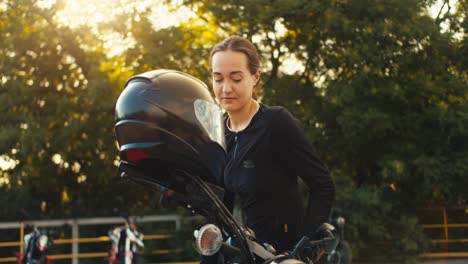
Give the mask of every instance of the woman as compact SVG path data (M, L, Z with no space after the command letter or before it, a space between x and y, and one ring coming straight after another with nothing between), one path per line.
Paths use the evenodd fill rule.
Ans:
M225 198L226 203L232 210L235 193L240 196L241 205L246 217L245 225L255 232L259 244L268 243L274 246L279 253L286 250L291 250L296 242L304 235L312 237L317 227L322 223L327 221L335 193L334 184L325 165L320 161L312 146L307 140L301 127L295 118L283 107L272 107L259 103L255 98L255 90L258 86L261 73L258 53L252 42L237 36L231 36L216 45L211 53L211 68L214 93L221 106L227 113L225 125L228 159L224 177L224 184L228 194ZM302 199L299 193L297 179L299 175L309 188L309 201L305 210L302 204Z

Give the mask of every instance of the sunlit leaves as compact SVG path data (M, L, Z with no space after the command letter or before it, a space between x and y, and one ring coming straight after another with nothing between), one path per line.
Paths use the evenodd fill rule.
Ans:
M388 258L416 254L420 240L415 209L434 204L448 206L466 203L467 165L468 84L467 1L461 0L439 21L428 15L427 9L436 1L411 0L407 1L319 1L297 0L275 1L170 1L169 11L192 10L180 25L162 23L164 12L155 12L151 1L116 0L97 3L86 1L61 1L39 8L33 0L1 1L0 8L0 33L2 37L0 53L0 108L2 115L0 134L0 160L6 169L0 173L0 185L22 193L16 206L24 206L38 215L63 217L82 213L82 208L90 207L89 212L107 214L115 202L121 205L143 204L151 198L130 192L128 186L114 184L114 165L118 161L113 129L114 102L129 76L153 69L167 68L185 71L210 84L209 53L216 42L234 33L252 39L262 56L263 103L285 105L304 123L306 131L331 170L338 187L338 204L349 216L349 236L357 256L372 258L377 254L387 254ZM11 195L0 196L4 205L13 200ZM104 16L98 14L101 9L111 10ZM74 6L77 12L65 11ZM444 23L450 28L441 30Z
M447 11L445 19L451 23L452 30L441 30L440 21L430 16L427 10L437 1L266 1L205 1L195 4L199 16L211 26L217 26L223 37L235 33L253 39L264 58L264 103L286 105L303 122L320 152L331 168L338 186L338 204L350 214L356 253L361 256L372 257L359 249L374 247L374 256L388 254L389 258L415 254L421 238L415 231L416 209L432 204L454 205L467 200L466 192L459 190L458 186L468 184L460 175L466 174L465 166L466 147L468 78L466 34L466 1L458 1L455 14ZM279 70L283 66L285 55L294 54L304 66L301 72L287 76ZM401 228L404 239L392 237L392 228ZM278 20L286 28L283 35L275 25ZM394 215L396 220L388 220L382 215ZM404 221L412 222L404 227ZM385 243L376 243L383 238Z
M2 187L25 198L11 204L8 210L16 210L20 208L30 211L31 215L40 214L50 217L64 217L81 214L88 208L90 214L111 212L112 199L102 199L115 189L123 188L109 183L115 181L115 168L114 161L117 152L113 130L114 112L114 103L125 79L133 74L120 59L106 60L107 56L103 44L90 28L85 26L72 29L57 23L54 16L59 6L53 5L46 9L35 6L35 1L24 1L9 2L8 9L0 13L0 30L2 34L0 64L2 71L0 91L0 102L2 113L2 122L0 131L0 152L4 162L14 161L15 165L2 168ZM1 214L5 219L14 217L16 214ZM68 189L64 200L64 186ZM67 207L59 206L66 200ZM40 200L40 204L30 202Z

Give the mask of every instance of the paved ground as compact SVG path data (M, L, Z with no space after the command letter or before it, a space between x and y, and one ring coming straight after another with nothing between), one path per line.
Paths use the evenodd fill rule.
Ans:
M429 260L421 261L418 263L423 264L468 264L468 259L448 259L446 260ZM401 263L397 263L391 262L393 263L378 263L381 264L399 264ZM353 261L353 264L365 264L363 263L354 263ZM367 264L372 264L370 263L364 263Z
M447 260L433 260L421 262L421 264L468 264L468 259L451 259Z
M468 259L449 259L445 260L441 259L442 260L428 260L420 261L419 264L468 264ZM357 262L353 262L353 264L402 264L400 263L395 262L381 263L370 263L366 262L366 263Z

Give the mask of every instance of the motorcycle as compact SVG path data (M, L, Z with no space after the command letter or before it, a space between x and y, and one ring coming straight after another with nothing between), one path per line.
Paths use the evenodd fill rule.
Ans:
M334 208L331 214L331 223L338 231L339 238L340 238L338 243L336 249L331 252L327 257L327 263L334 264L350 264L352 261L352 254L350 245L344 238L344 228L346 220L343 214L340 209Z
M143 259L138 253L137 248L139 247L144 248L143 238L143 234L138 231L135 224L131 222L128 216L124 217L125 221L125 226L116 227L108 232L109 237L111 242L111 247L108 258L109 263L116 264L139 264L143 263Z
M47 255L47 251L53 244L52 233L45 230L39 230L37 227L33 226L32 231L24 236L23 255L18 258L18 264L51 264L51 259Z
M202 256L211 256L217 254L217 263L243 263L254 264L260 261L266 264L316 263L335 249L338 242L337 230L326 222L317 229L317 239L313 240L305 236L288 252L277 252L269 245L261 245L255 240L255 236L250 230L239 225L231 213L222 202L224 190L220 187L226 158L225 153L222 111L215 103L204 83L192 76L181 72L170 70L155 70L132 77L127 82L116 103L116 119L115 130L119 147L120 162L118 168L118 173L121 177L153 188L161 192L165 203L172 203L187 209L192 213L204 216L208 223L195 232L195 246Z
M312 240L305 236L297 243L291 251L279 254L269 245L261 245L256 242L254 234L249 230L239 225L220 199L224 191L220 187L205 182L200 177L181 170L172 170L167 177L176 180L163 187L165 199L170 199L170 203L175 203L188 209L193 214L203 215L209 223L194 232L196 249L204 256L212 256L219 253L224 263L256 263L259 259L265 263L306 263L310 264L317 263L322 256L329 254L334 250L338 241L336 230L331 224L323 223L317 231L320 240ZM161 182L155 182L153 177L141 171L134 165L121 161L119 165L120 176L142 184L154 186L156 190L161 190ZM171 187L168 191L168 187L180 186L184 184L184 190L175 191ZM183 179L183 183L177 181Z

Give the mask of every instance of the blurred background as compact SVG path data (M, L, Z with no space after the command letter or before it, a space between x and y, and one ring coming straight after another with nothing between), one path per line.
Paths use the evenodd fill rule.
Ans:
M158 192L123 181L116 175L117 147L113 129L115 101L128 77L150 70L164 68L178 70L192 74L211 86L208 55L214 44L233 33L251 39L262 55L262 81L261 102L272 105L283 105L302 121L309 137L330 169L337 186L337 206L346 218L345 235L351 246L354 261L373 263L412 263L434 258L468 257L468 0L339 0L327 1L305 0L220 0L216 1L110 0L95 1L77 0L0 0L0 222L107 217L117 217L116 210L124 210L135 216L175 214L188 215L183 211L160 208ZM190 243L192 226L186 223L187 234L175 246L182 251L164 259L153 256L155 262L197 260ZM19 240L19 229L0 229L0 242ZM82 236L106 236L109 225L96 230L84 230ZM142 233L168 233L168 228L150 224ZM0 247L0 257L12 257L17 248ZM80 263L105 263L102 259L81 259ZM94 245L80 245L81 252Z

